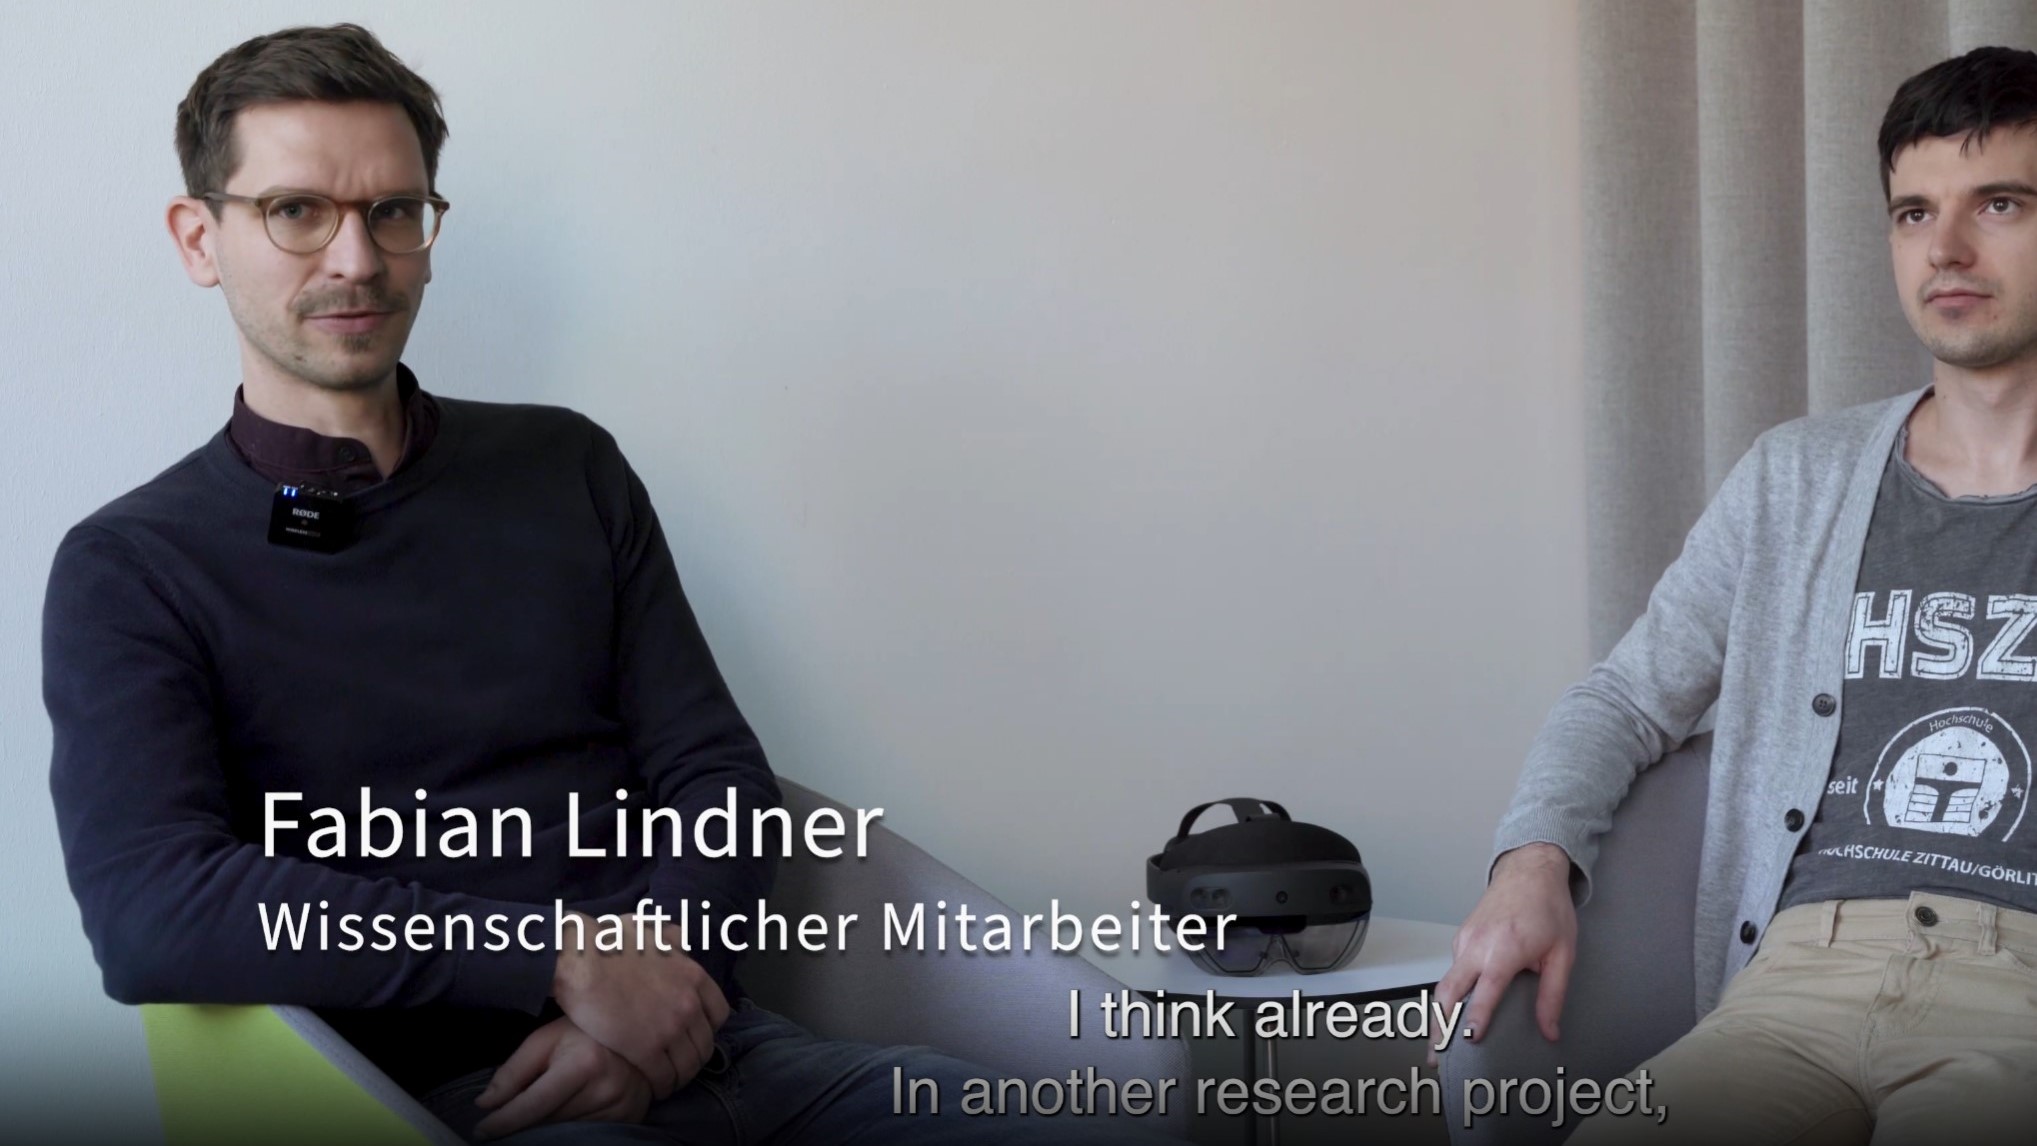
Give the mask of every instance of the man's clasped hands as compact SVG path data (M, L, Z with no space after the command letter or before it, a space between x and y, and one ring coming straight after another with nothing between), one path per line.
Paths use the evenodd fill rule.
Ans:
M714 1033L730 1015L730 1005L715 980L677 945L677 928L664 923L660 942L642 940L655 932L625 915L625 943L621 950L599 951L586 942L560 950L551 993L564 1015L532 1032L495 1073L475 1103L490 1114L475 1127L477 1138L501 1138L540 1123L576 1121L641 1122L651 1104L689 1082L712 1058ZM593 921L582 918L583 936Z

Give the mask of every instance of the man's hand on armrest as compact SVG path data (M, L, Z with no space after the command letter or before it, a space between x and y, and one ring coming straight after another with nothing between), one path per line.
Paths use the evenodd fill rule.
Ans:
M677 928L667 924L662 928L665 950L659 951L651 928L643 928L644 946L637 946L639 928L634 916L624 916L624 950L603 953L593 948L594 921L583 916L586 940L580 949L561 949L554 972L553 996L568 1018L595 1040L623 1057L649 1080L653 1096L661 1099L691 1079L713 1054L713 1034L729 1016L730 1006L715 979L679 947Z
M1543 1035L1552 1042L1559 1037L1559 1021L1578 942L1576 913L1570 890L1571 860L1562 849L1551 843L1531 843L1504 853L1495 864L1489 887L1457 933L1453 946L1453 963L1437 986L1437 1004L1448 1014L1459 1000L1466 1000L1466 1024L1473 1042L1483 1038L1493 1013L1508 984L1524 969L1540 974L1535 1013Z

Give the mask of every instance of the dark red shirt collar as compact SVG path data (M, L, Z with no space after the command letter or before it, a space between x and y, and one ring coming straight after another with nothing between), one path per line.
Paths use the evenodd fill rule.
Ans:
M229 441L247 464L268 481L327 489L345 496L371 487L398 473L425 453L437 434L440 410L435 400L421 389L412 371L398 364L398 395L405 412L404 444L398 463L389 475L380 474L367 447L357 439L322 435L312 430L271 421L248 408L238 387L227 432Z

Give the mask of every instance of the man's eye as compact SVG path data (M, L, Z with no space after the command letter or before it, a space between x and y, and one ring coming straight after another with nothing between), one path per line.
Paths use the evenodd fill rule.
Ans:
M1919 221L1924 212L1920 209L1911 208L1897 213L1897 221L1901 223L1913 223Z
M410 200L393 200L377 204L374 215L378 221L397 221L413 217L416 213L415 203Z
M2016 206L2016 200L2004 197L1999 197L1989 201L1988 205L1989 209L2001 208L1995 213L2005 213Z

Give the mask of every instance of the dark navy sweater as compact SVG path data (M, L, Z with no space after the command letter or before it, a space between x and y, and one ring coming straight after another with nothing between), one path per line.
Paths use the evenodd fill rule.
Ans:
M772 862L750 858L750 808L777 805L779 794L758 743L731 698L691 612L647 494L606 431L569 410L440 399L442 423L427 452L387 481L355 496L357 540L334 555L270 544L267 527L274 487L248 467L222 433L158 477L95 513L67 534L55 558L44 613L45 699L55 732L51 784L68 874L109 995L124 1002L276 1003L314 1006L412 1091L503 1060L546 1014L555 952L521 950L353 951L268 951L260 911L324 903L323 915L428 917L551 914L553 899L592 913L629 911L646 893L674 912L682 897L731 909L767 894ZM626 807L673 806L689 827L702 809L739 794L740 858L569 858L566 794L579 793L581 846L611 846L619 788ZM404 817L405 848L384 860L358 854L361 787ZM437 852L446 807L470 808L482 821L481 857L447 858ZM310 858L311 809L340 808L349 822L348 858ZM491 811L522 807L534 825L530 859L513 832L501 859L489 856ZM303 793L278 814L300 823L263 854L264 794ZM707 951L698 959L735 998L729 956ZM428 809L431 855L415 856L414 809Z

